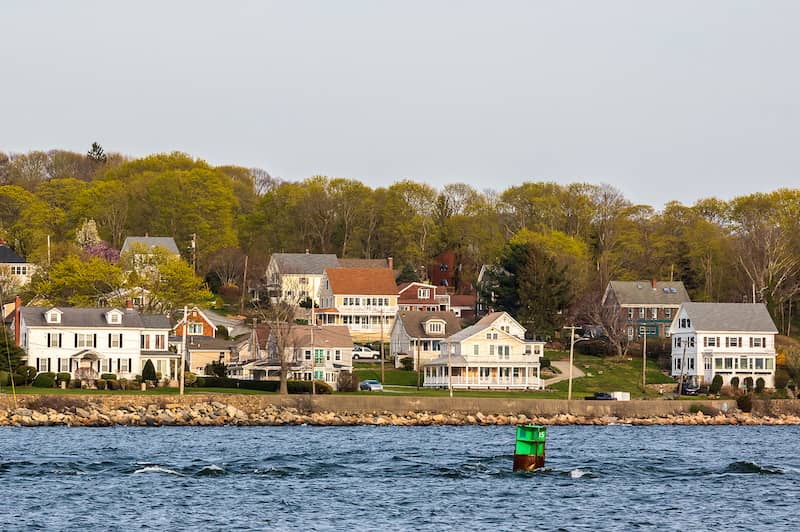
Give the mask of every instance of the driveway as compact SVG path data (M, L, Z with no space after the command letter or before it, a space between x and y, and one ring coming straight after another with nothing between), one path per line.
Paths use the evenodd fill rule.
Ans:
M558 360L554 361L551 361L551 365L561 371L560 374L544 381L545 387L549 386L558 382L570 379L569 378L569 360ZM579 378L585 375L580 369L573 365L573 379Z

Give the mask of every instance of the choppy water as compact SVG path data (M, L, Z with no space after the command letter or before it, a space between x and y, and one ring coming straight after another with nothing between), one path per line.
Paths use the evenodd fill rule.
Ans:
M551 530L657 530L795 529L800 484L799 427L648 427L610 426L606 427L550 427L548 433L546 469L533 473L511 473L514 427L431 427L99 428L7 428L0 430L0 525L1 529L73 529L238 530L261 529L326 530Z

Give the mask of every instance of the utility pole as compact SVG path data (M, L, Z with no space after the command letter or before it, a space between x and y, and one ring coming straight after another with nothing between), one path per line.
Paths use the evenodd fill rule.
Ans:
M244 265L242 287L242 294L240 304L240 314L244 313L244 307L246 298L248 293L247 284L248 255L244 255ZM313 299L312 301L312 309L313 307Z
M572 391L573 371L574 349L574 339L576 326L574 325L562 327L565 329L570 329L571 331L570 353L569 362L569 368L568 372L569 376L568 381L568 401L572 400Z
M314 346L314 310L313 301L312 299L311 309L310 332L310 339L312 355L312 387L312 395L316 395L315 382L315 375L317 362L317 357L316 352Z
M381 369L381 383L384 384L385 382L385 375L384 352L384 320L383 307L381 307L380 322L380 347Z
M683 387L684 375L685 367L686 349L686 345L684 345L681 363L681 371L679 381L678 396L680 397L682 395ZM684 339L687 340L689 339Z
M421 377L420 354L420 340L418 337L416 340L416 347L417 355L416 359L417 379L417 391L421 390L420 389Z
M183 322L182 341L183 345L181 350L180 367L179 394L182 398L184 394L185 380L185 362L188 351L187 335L188 325L188 306L184 306L184 313Z
M643 393L646 393L646 351L647 329L647 325L643 325L643 333L642 342L643 340L642 359L643 364L642 373L642 389Z

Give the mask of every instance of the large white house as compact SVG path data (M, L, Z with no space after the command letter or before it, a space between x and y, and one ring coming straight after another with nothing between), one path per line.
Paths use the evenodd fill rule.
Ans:
M672 376L696 384L710 384L716 374L722 376L724 385L730 385L733 378L738 378L740 386L753 388L761 377L766 388L774 388L775 362L775 336L778 332L764 304L738 303L683 303L671 324L672 346Z
M266 274L268 292L273 302L282 301L293 304L297 304L310 297L315 304L319 304L319 289L323 274L326 268L339 267L339 262L335 254L315 254L307 253L272 253L267 269Z
M168 340L171 327L167 316L142 314L131 308L19 307L15 308L14 325L16 342L27 354L27 364L35 367L40 372L69 372L74 379L94 380L104 373L113 373L119 378L130 379L141 373L146 360L151 359L157 369L164 377L177 378L179 374L180 356L168 350Z
M440 357L424 365L425 372L424 387L448 387L451 381L453 388L500 389L539 389L543 386L540 374L540 360L544 352L544 342L530 341L525 339L525 329L513 318L505 312L493 312L484 317L475 324L447 338L444 343ZM452 379L449 374L449 368L452 368ZM448 362L448 346L450 350L450 359Z

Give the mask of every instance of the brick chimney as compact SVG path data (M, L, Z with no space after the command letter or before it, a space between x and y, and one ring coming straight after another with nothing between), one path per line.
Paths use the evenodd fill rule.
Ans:
M651 286L653 290L655 290L657 289L656 284L657 286L657 281L654 277L654 279L652 279L652 283Z
M391 256L387 258L388 269L393 271L393 256L392 258Z
M133 308L133 303L131 298L127 298L129 299L126 299L126 307L128 310L132 310Z
M14 321L15 325L14 329L15 339L15 344L18 348L21 344L21 321L20 317L21 299L18 295L15 299Z

